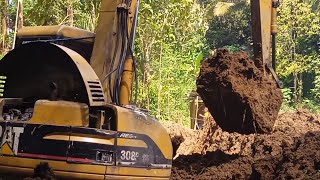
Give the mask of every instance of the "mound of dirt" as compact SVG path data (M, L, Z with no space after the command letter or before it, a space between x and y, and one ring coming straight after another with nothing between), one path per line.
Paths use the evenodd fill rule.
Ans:
M280 109L282 102L282 93L273 79L264 76L263 72L255 66L254 62L249 57L247 53L243 52L233 54L229 53L227 49L218 49L215 55L204 60L201 66L200 73L197 79L197 91L203 100L206 106L220 127L227 132L238 132L242 134L259 133L267 133L271 132Z
M286 113L280 114L272 134L254 134L246 135L224 132L220 127L215 124L214 120L210 118L206 121L204 129L198 132L196 139L193 139L192 147L189 147L189 154L180 155L173 161L173 165L171 179L316 179L320 178L320 122L318 117L304 110L291 113ZM185 140L189 139L184 137Z
M185 127L177 123L170 122L166 121L162 121L161 123L167 130L171 139L172 144L173 148L173 159L174 159L180 155L187 155L192 153L195 146L196 148L197 140L199 136L200 131L195 131Z
M209 152L204 155L199 154L195 154L190 157L185 155L178 157L173 163L173 170L171 175L171 179L232 179L233 177L239 179L243 179L250 176L252 170L251 166L252 160L248 159L249 160L239 160L239 155L228 155L221 151L217 151L213 152ZM242 168L236 168L240 166Z

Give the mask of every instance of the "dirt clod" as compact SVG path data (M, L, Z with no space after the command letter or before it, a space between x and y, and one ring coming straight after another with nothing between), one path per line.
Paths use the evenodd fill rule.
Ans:
M232 54L225 49L218 49L215 55L204 60L201 67L199 76L197 80L197 91L217 123L224 131L231 132L238 132L242 134L259 133L267 133L271 132L280 109L282 102L282 94L281 90L277 88L277 84L272 78L266 77L262 71L256 67L253 61L249 57L247 53L243 52Z

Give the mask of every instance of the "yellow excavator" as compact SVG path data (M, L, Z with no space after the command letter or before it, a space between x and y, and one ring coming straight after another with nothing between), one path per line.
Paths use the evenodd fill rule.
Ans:
M82 179L169 179L171 173L172 159L172 144L168 134L158 121L146 114L143 110L131 105L133 101L133 89L135 70L135 60L133 54L133 48L139 5L139 0L102 0L96 33L73 27L63 26L52 26L22 27L17 33L14 49L7 54L0 62L0 138L1 142L0 155L0 173L4 175L30 176L44 164L52 170L57 178Z
M11 175L22 177L32 175L44 165L52 169L57 179L170 179L172 160L172 145L169 135L159 122L148 115L142 110L132 105L133 99L133 88L135 73L135 59L133 55L133 48L139 5L139 0L102 0L97 28L95 33L73 27L63 26L52 26L24 27L18 30L14 48L0 62L0 176ZM263 61L260 66L274 72L270 62L270 34L276 34L275 15L275 9L277 4L276 0L251 0L253 23L253 37L256 57Z

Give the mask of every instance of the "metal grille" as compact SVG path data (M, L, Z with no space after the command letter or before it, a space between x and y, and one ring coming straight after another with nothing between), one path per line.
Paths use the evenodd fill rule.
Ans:
M7 77L5 76L0 76L0 98L4 96L4 88Z
M90 94L92 98L93 101L96 102L104 102L105 100L102 88L99 82L97 81L88 81L89 87L91 94Z

